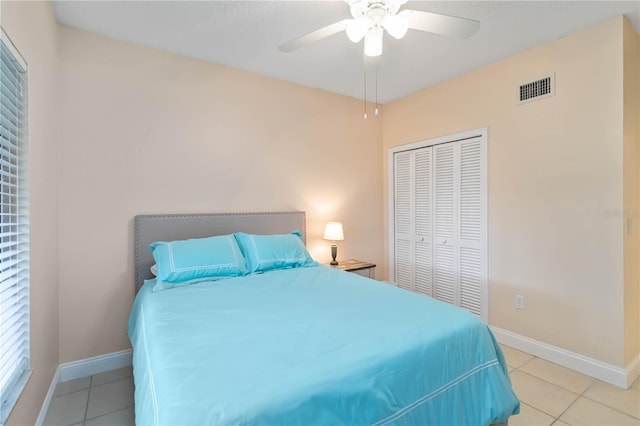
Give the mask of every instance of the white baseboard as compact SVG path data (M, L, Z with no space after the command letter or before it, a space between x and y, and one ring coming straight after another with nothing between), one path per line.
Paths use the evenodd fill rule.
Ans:
M554 363L590 376L622 388L627 389L635 380L640 374L640 354L634 359L624 368L605 363L601 361L536 340L496 327L492 326L490 327L498 342Z
M93 375L120 368L132 365L132 350L126 350L71 362L59 365L60 373L60 382L65 382Z
M55 373L35 424L41 426L43 422L54 394L57 384L85 377L132 365L132 350L126 350L62 364L59 365Z
M47 412L55 391L56 387L60 380L60 367L58 367L53 377L49 388L44 400L39 414L35 422L35 426L42 426L45 416Z

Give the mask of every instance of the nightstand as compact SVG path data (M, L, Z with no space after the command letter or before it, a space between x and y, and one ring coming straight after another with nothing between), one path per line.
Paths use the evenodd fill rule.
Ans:
M353 259L346 260L340 261L338 265L329 265L329 266L342 270L349 272L355 273L362 276L370 278L375 279L375 271L376 265L371 263Z

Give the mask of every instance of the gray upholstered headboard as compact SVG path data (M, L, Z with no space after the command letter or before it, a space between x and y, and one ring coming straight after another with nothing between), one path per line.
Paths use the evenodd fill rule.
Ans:
M154 262L153 257L149 249L149 244L155 241L169 241L228 234L236 232L243 232L257 234L265 234L288 233L299 228L304 242L306 242L305 212L273 212L271 213L236 213L177 215L141 215L135 216L135 286L137 292L145 280L152 278L150 268Z

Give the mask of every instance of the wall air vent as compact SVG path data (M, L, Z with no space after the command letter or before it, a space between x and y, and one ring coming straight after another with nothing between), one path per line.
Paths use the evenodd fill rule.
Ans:
M555 94L555 78L553 73L540 79L524 84L520 85L519 90L519 104L552 96Z

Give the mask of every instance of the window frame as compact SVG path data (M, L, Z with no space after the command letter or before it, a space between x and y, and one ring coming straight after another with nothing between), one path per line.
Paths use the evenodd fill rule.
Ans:
M6 422L32 372L31 366L30 293L30 263L29 242L30 236L28 166L28 86L27 72L28 67L26 62L4 30L0 27L0 125L5 131L5 135L10 134L14 123L16 132L12 141L7 138L0 138L0 152L11 153L7 157L16 157L12 161L3 160L7 168L15 168L15 173L3 172L5 177L0 176L0 185L6 185L8 180L15 180L15 183L10 182L8 186L15 186L15 193L8 194L0 189L0 213L6 214L4 207L8 206L16 211L10 213L16 217L7 223L0 214L0 235L4 234L7 226L15 228L16 235L15 242L3 244L0 238L0 258L2 258L2 248L9 247L16 250L12 258L19 264L23 262L23 272L12 273L2 277L3 268L0 263L0 279L12 279L16 281L15 287L20 291L23 297L15 296L20 301L16 304L23 312L25 317L20 319L19 328L22 332L10 348L20 345L25 345L24 354L15 360L15 371L10 374L4 386L0 387L0 426ZM14 122L7 127L2 125L2 113L9 108L2 101L3 92L2 83L15 83L19 91L15 96L15 108L9 112L14 114ZM15 72L23 77L4 77L5 67L9 72ZM12 68L3 66L3 55L8 55ZM0 356L11 351L0 346ZM16 312L11 313L6 319L21 315ZM4 332L3 323L0 323L0 338ZM0 297L0 318L2 318L2 301ZM4 289L11 289L14 285L10 284ZM15 201L4 201L13 197ZM15 153L10 152L15 146Z

